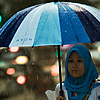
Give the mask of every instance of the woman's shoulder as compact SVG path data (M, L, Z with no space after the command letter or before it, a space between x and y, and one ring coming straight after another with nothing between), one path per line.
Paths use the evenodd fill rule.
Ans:
M100 80L97 80L94 85L93 88L93 89L98 88L100 88Z
M91 92L91 94L88 100L97 100L96 97L97 99L100 94L100 81L96 81Z
M55 88L55 90L61 89L60 88L60 83L58 83ZM65 90L66 90L65 85L64 87L64 83L62 83L62 89Z

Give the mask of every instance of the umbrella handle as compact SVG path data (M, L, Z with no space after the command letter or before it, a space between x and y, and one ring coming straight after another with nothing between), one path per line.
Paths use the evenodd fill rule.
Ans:
M60 96L63 96L62 84L62 80L61 69L60 56L60 45L58 45L58 56L59 68L59 72L60 84Z
M63 96L64 98L64 91L62 90L63 91L59 91L60 96Z

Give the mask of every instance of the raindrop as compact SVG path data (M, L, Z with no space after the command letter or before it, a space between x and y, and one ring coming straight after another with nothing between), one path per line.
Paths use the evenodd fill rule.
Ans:
M34 63L32 63L32 66L34 66Z
M65 29L65 34L67 32Z
M75 24L78 25L78 23Z
M4 51L7 52L7 50Z
M98 28L98 25L97 26Z
M39 79L38 74L36 77L38 81Z
M58 51L58 49L56 45L55 47L55 51Z

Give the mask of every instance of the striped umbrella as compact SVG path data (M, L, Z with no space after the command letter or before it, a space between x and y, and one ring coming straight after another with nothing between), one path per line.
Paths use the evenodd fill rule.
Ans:
M96 41L100 41L100 11L97 9L90 6L77 3L65 2L51 2L49 3L41 4L30 7L25 9L18 12L13 16L4 24L0 30L0 47L12 47L17 46L22 47L29 46L27 47L33 46L31 47L38 46L57 45L58 45L59 49L57 50L60 51L60 45L68 44L83 43L91 43ZM61 71L59 71L60 75L60 85L62 81L61 76ZM59 59L59 66L61 66L60 63L60 54L58 51L59 55L58 57ZM61 92L62 90L62 84L61 86ZM58 69L61 70L61 67Z

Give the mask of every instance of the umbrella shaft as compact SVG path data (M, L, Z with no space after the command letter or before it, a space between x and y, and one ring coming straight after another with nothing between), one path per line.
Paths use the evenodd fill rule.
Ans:
M61 69L60 56L60 46L58 44L58 56L59 68L59 72L60 84L60 95L63 96L62 85L62 80L61 73Z
M58 2L58 0L54 0L54 2Z

